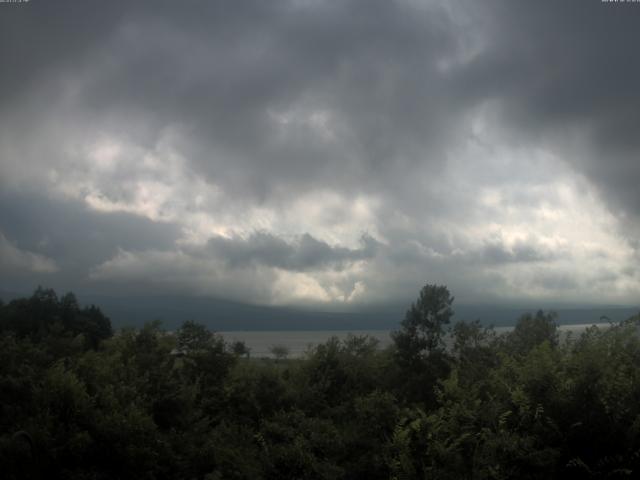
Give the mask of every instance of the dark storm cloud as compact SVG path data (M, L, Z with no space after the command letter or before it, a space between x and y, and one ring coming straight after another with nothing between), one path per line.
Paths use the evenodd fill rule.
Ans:
M162 282L165 277L173 289L194 275L203 256L210 284L232 296L263 267L306 273L323 271L323 289L356 262L369 263L364 278L348 277L347 284L362 280L382 292L412 287L431 275L469 291L485 281L482 267L539 267L568 257L534 242L491 242L486 224L527 226L544 206L562 219L550 190L529 188L550 182L550 176L528 160L532 151L547 148L598 187L620 219L637 217L640 142L634 115L640 110L640 64L635 61L640 9L637 5L611 5L592 0L558 2L462 1L456 3L376 0L316 1L31 1L20 5L0 4L0 165L1 209L2 248L17 258L11 265L27 265L79 284L88 271L102 281ZM475 119L484 108L497 145L488 145L466 165L451 167L457 148L474 141ZM340 199L334 221L324 216L313 229L302 225L312 207L304 196L326 191ZM503 144L525 153L518 168L496 168L489 158ZM95 148L103 140L123 147L116 161L96 167ZM357 247L347 248L321 238L353 238L370 226L385 244L365 235ZM504 184L512 191L482 209L476 203L486 185L504 193ZM81 205L97 199L112 209L134 205L133 214L97 212ZM365 227L346 227L353 212L345 205L361 201ZM37 188L51 188L50 195L15 194L30 182ZM572 287L550 274L538 276L542 284ZM269 221L298 203L304 205L284 220ZM215 194L198 196L192 186L208 185ZM230 283L223 267L244 272ZM242 231L242 237L215 236L218 231ZM267 302L271 289L262 286L258 296ZM274 281L274 272L262 273L264 285ZM479 269L476 277L469 276L467 264ZM232 220L248 212L237 229ZM170 217L176 224L148 220ZM159 201L157 189L170 192ZM183 246L191 241L207 247Z
M179 229L175 224L153 222L127 213L98 213L90 211L84 206L75 201L62 201L35 194L6 194L0 194L0 231L15 246L20 249L54 259L59 268L54 278L49 274L48 282L56 279L69 286L79 286L79 280L86 276L91 267L112 257L120 248L131 250L152 248L161 249L172 248L176 239L181 235Z
M533 144L550 140L559 148L564 158L570 160L578 171L585 173L610 201L614 211L620 209L632 216L640 212L640 192L636 184L640 176L640 143L637 114L640 109L640 64L637 60L637 46L640 40L640 9L635 3L613 4L594 0L590 1L540 2L520 2L496 1L473 5L478 25L483 29L487 46L473 61L462 67L457 78L461 90L474 97L483 97L497 102L506 122L525 141Z
M494 241L486 244L482 251L482 259L489 263L497 264L506 263L518 263L541 262L550 261L557 258L562 254L559 252L555 253L533 242L524 242L526 241L517 242L511 247L506 245L501 241Z
M580 287L580 282L569 274L550 272L540 272L532 277L531 284L532 286L550 291L564 292L576 289Z
M268 195L283 184L290 191L332 181L345 187L390 188L401 196L409 193L397 190L401 174L418 162L439 164L467 109L485 100L497 100L506 114L520 125L524 136L534 143L539 135L560 133L573 127L583 128L594 149L588 159L578 158L578 167L631 212L639 203L635 187L639 146L634 117L640 106L640 68L635 60L640 10L632 5L606 5L598 1L530 2L521 5L502 1L456 4L470 15L484 47L476 57L444 71L439 65L459 55L463 33L450 14L436 4L417 7L418 3L352 0L344 2L167 2L32 2L20 8L2 7L0 50L4 65L0 83L4 103L19 109L33 91L46 85L44 96L63 95L66 82L74 83L71 105L81 122L94 121L97 127L113 127L122 116L141 124L136 131L138 141L143 141L142 129L153 138L164 126L177 124L185 128L184 150L197 168L238 195ZM333 135L323 139L317 132L323 111Z
M85 17L85 8L41 8L39 1L3 19L12 26L7 34L14 44L21 31L29 31L29 43L5 54L12 60L7 69L20 73L21 81L6 79L14 97L41 86L43 98L68 93L67 108L79 110L64 121L95 124L99 128L135 133L137 142L153 142L166 125L181 126L185 135L180 147L196 169L239 197L244 195L264 199L285 189L290 195L310 186L329 184L349 190L394 187L393 177L417 162L441 163L441 149L454 126L459 95L448 87L448 79L438 72L438 61L456 52L457 42L447 14L440 8L414 8L403 2L353 0L345 2L137 2L133 3L101 2ZM125 130L117 127L118 119L127 121Z
M265 232L256 232L246 239L217 237L210 239L208 243L209 250L218 257L224 259L230 267L242 267L253 264L269 266L294 271L303 271L328 268L342 269L346 265L361 260L367 260L373 258L379 247L379 242L367 235L363 235L360 240L361 248L355 249L329 245L325 242L317 240L309 234L305 234L290 242Z

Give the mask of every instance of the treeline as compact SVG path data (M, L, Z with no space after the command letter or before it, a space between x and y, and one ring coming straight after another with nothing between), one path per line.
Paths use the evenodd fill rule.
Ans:
M576 338L559 338L555 316L542 312L522 317L512 332L500 335L476 322L450 324L453 299L445 286L426 285L393 336L394 345L382 351L372 338L351 336L342 342L335 338L312 349L305 358L288 360L249 359L242 344L231 345L201 325L189 321L174 333L165 332L159 323L113 333L108 318L96 307L81 308L72 293L59 297L51 290L38 289L31 297L0 304L0 463L2 478L101 479L462 479L637 478L640 467L640 316L604 329L592 327Z

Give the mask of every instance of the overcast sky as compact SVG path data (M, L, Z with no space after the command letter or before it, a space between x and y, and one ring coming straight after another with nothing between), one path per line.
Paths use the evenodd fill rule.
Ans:
M598 0L554 1L305 0L33 1L0 6L0 290L32 290L37 284L99 294L193 294L267 305L302 305L326 309L354 308L414 298L425 283L447 284L460 303L638 304L640 296L640 3L609 3Z

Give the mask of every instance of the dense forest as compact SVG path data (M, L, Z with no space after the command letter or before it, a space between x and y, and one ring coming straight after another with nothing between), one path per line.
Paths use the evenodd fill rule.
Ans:
M174 332L165 331L158 322L113 333L109 319L96 306L81 307L72 293L59 297L51 290L38 288L32 296L0 305L0 462L3 478L118 479L384 479L637 478L640 467L640 315L606 328L591 327L577 337L559 337L555 315L543 312L523 316L512 331L501 335L477 322L451 323L453 300L446 286L426 285L393 336L393 346L381 350L372 338L351 336L342 342L335 338L314 347L301 359L252 358L242 343L231 344L198 323L187 322Z

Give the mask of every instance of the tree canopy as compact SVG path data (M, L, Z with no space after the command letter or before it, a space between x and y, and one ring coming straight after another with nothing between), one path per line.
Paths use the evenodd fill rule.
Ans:
M559 336L555 314L542 312L522 316L512 331L500 334L476 321L451 324L453 298L446 287L427 284L408 311L390 347L382 350L374 339L364 336L335 337L310 349L302 358L248 358L245 346L230 342L196 322L186 322L175 332L165 331L159 321L113 333L108 319L97 306L82 307L72 293L59 297L51 290L39 288L31 297L0 303L0 462L3 478L100 479L119 478L188 479L507 479L636 478L640 468L640 315L606 328L592 327L574 339Z
M454 313L452 307L454 299L446 286L428 284L423 287L416 302L412 304L401 323L401 330L394 333L393 337L399 351L408 357L414 357L427 356L433 353L443 350L445 329Z

